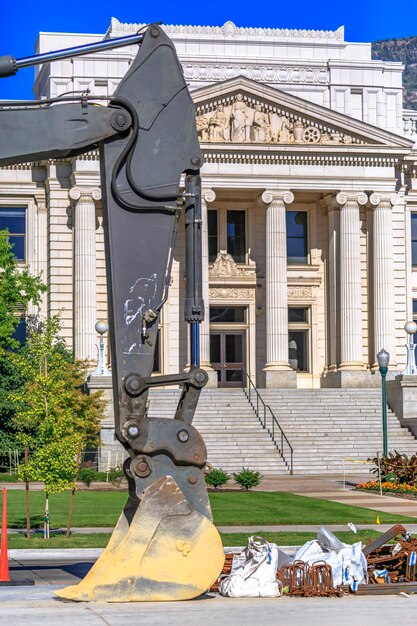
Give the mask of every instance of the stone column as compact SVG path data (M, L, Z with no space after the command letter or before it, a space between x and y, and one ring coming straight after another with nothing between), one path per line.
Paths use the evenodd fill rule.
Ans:
M294 196L291 191L275 191L266 190L261 197L263 202L267 205L266 228L266 341L267 361L264 369L266 377L266 387L296 387L296 374L289 365L288 358L288 305L287 282L286 210L286 205L294 202Z
M202 193L202 292L205 308L205 317L200 326L200 358L201 368L208 373L209 379L206 388L213 388L217 387L217 374L211 366L210 359L209 296L209 270L208 247L208 217L207 204L213 202L216 198L215 190L203 188Z
M327 208L328 242L327 268L328 318L328 328L327 371L333 373L337 371L339 360L339 337L340 331L338 297L338 282L339 234L339 207L335 200L335 196L329 193L322 201L322 206Z
M385 195L373 193L369 199L373 209L373 299L374 321L374 346L373 367L377 368L376 354L383 348L390 353L390 366L396 365L395 340L394 303L393 248L392 215L392 206L399 201L397 194Z
M346 193L342 192L337 194L336 200L340 207L340 327L341 337L339 370L363 370L362 314L361 299L361 271L360 248L360 221L359 206L367 203L368 197L363 193Z
M96 227L95 202L101 199L101 192L99 188L87 189L73 187L69 194L74 203L74 353L76 358L95 362L97 357L95 323L97 315L96 308L96 240L95 231Z

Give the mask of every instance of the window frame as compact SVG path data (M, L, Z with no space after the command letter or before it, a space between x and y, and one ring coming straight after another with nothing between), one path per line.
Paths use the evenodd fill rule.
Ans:
M287 265L289 268L298 267L304 267L311 264L311 245L310 236L311 228L310 211L306 208L296 208L292 207L286 209L286 253ZM298 237L290 237L288 233L287 222L287 215L291 213L305 213L306 217L306 224L305 228L306 232L304 240L305 242L305 262L296 261L298 262L289 262L288 243L289 239L301 239Z
M294 306L288 306L288 319L290 309L301 309L306 311L305 321L288 321L288 342L289 338L290 332L301 332L306 333L306 344L307 354L305 358L307 368L306 370L294 369L297 374L312 374L312 325L311 321L312 317L312 309L310 305L300 305L302 304Z
M228 237L227 233L228 219L228 211L240 211L244 213L245 224L244 233L244 259L237 261L234 258L236 264L241 266L249 264L250 246L250 231L249 226L250 212L248 206L235 206L231 203L226 203L222 206L209 208L208 211L217 211L217 250L216 259L221 250L226 250L228 253ZM209 260L210 265L216 261ZM207 225L207 235L208 233L208 223Z
M411 211L410 216L410 228L411 250L411 264L413 269L417 269L417 250L416 253L416 258L414 258L413 251L413 243L417 244L417 233L415 238L413 238L413 220L415 220L416 222L416 229L417 231L417 211Z
M9 210L12 211L17 211L21 210L23 212L24 224L24 233L11 232L7 227L2 228L0 223L0 230L8 230L9 234L9 238L16 238L18 237L23 239L23 258L17 257L12 248L12 252L15 256L17 263L22 264L27 264L28 260L28 254L27 243L28 239L27 235L28 215L28 206L20 203L16 205L9 203L5 204L0 204L0 212ZM0 216L0 222L1 220L1 214Z
M207 227L208 249L208 259L209 263L214 263L216 259L220 249L219 242L219 210L216 208L208 208L207 211ZM209 217L210 213L212 215L216 214L216 235L210 234L209 225ZM216 244L216 251L213 259L210 255L210 238L215 238Z

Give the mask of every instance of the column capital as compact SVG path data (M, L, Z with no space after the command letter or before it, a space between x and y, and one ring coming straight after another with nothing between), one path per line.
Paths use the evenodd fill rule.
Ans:
M290 204L294 201L294 194L289 190L265 190L260 197L261 202L268 206L275 202Z
M390 208L400 203L401 200L397 193L385 193L373 192L369 197L369 201L375 210L377 207Z
M210 203L214 202L216 198L216 194L214 190L210 188L203 186L202 189L202 198L206 203Z
M70 199L76 202L80 201L83 202L96 202L101 200L101 188L84 188L75 186L70 189L69 193Z
M368 196L363 192L353 192L342 191L336 194L335 199L340 208L341 207L352 205L365 205L368 201Z

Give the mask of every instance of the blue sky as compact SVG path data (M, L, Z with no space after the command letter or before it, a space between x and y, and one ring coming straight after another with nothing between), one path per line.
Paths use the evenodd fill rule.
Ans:
M340 25L345 25L345 40L350 41L372 41L385 38L417 35L417 13L412 0L327 0L313 2L304 0L282 2L278 0L237 0L226 2L222 0L198 0L190 1L146 0L142 2L129 0L120 3L108 0L57 0L53 3L48 0L41 2L34 0L0 0L0 22L2 26L0 40L0 55L11 54L18 58L32 55L38 32L75 32L104 33L109 25L112 16L124 22L146 23L153 21L161 21L167 24L196 24L221 25L230 19L239 26L252 26L286 28L337 29ZM33 67L19 71L15 77L0 80L0 99L32 99Z

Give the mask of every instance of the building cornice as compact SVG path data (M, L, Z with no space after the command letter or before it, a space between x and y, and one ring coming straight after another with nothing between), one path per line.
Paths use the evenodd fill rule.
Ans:
M345 147L325 146L321 145L319 149L307 146L286 146L280 149L275 146L253 147L244 144L226 148L224 144L201 144L205 163L224 163L274 165L302 165L376 167L395 167L400 163L405 153L398 149L386 149L381 154L381 147L355 146L355 150L349 151Z
M329 30L294 29L251 27L239 27L231 21L228 21L221 26L183 25L163 25L162 28L169 36L208 36L212 39L223 39L227 38L236 39L255 39L294 40L307 40L333 42L339 43L344 43L344 25L333 31ZM123 23L113 17L109 28L106 33L106 38L117 37L138 32L142 28L146 27L147 24Z
M384 147L383 153L380 146L329 146L287 145L283 147L272 145L228 144L201 143L205 163L232 164L273 165L302 165L371 167L397 167L404 159L404 149ZM11 165L0 168L4 170L29 170L35 167L46 167L47 161L42 162ZM78 156L77 160L99 162L99 151L93 151L83 155ZM416 169L417 163L414 159L403 164L406 170ZM54 159L53 162L60 163L72 163L67 159Z

